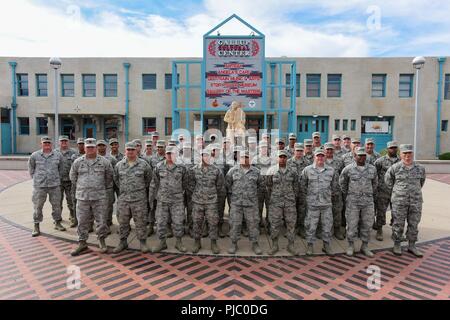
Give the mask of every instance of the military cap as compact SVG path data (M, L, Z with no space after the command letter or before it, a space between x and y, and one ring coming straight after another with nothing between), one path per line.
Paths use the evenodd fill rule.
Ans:
M205 154L209 156L211 155L211 150L209 148L205 148L201 151L201 155L205 155Z
M109 143L110 145L114 143L118 143L118 139L114 138L111 138L109 141Z
M167 154L168 153L175 153L176 155L177 151L177 148L173 146L168 146L166 149L165 153Z
M233 146L233 152L241 152L239 151L243 150L242 146Z
M156 146L159 147L165 147L165 140L158 140Z
M313 138L316 137L321 137L321 136L320 132L313 132L312 136Z
M59 136L59 141L68 141L69 139L67 135L63 135Z
M398 148L398 144L397 141L391 141L387 142L387 148Z
M280 144L281 143L285 144L285 142L284 138L277 138L275 142L276 144Z
M168 144L172 146L176 146L177 141L172 139L171 141L170 139Z
M313 143L312 139L304 139L304 146L312 146L313 144Z
M136 149L136 144L133 142L127 142L125 145L125 149Z
M180 140L184 139L184 135L183 134L179 134L178 139L179 140Z
M270 137L270 134L266 132L262 133L262 137L261 135L262 138L269 137Z
M230 138L226 137L223 139L223 143L227 142L225 143L227 143L231 142Z
M351 139L350 136L349 136L345 134L342 136L343 141L344 140L349 139Z
M355 152L357 156L365 156L367 155L366 151L364 147L357 147L356 150L356 152Z
M155 131L152 133L153 138L154 137L159 137L159 132Z
M219 144L218 143L214 143L208 146L212 149L210 150L220 150L221 148Z
M351 141L351 143L360 143L360 139L358 138L352 138Z
M332 140L335 141L333 140L338 140L339 139L340 140L341 139L339 135L335 134L332 135Z
M183 142L182 148L185 149L190 149L191 147L191 143L187 142L185 142L184 144Z
M201 134L197 134L195 137L196 141L198 139L203 139L203 135Z
M400 147L400 152L403 153L410 153L414 151L413 149L413 145L411 144L401 144Z
M77 140L77 144L84 144L85 142L83 138L78 138Z
M257 141L256 137L248 137L248 141L249 145L251 143L257 143Z
M279 157L283 156L288 157L288 154L286 150L278 150L278 154L277 152L278 157Z
M303 152L304 148L304 147L302 143L295 143L294 146L294 150L302 150Z
M135 139L131 142L133 142L137 145L143 146L142 145L142 141L139 139Z
M365 140L365 144L374 144L375 143L373 138L366 138Z
M260 149L262 147L268 147L268 145L266 141L261 141L259 144Z
M145 142L145 146L151 146L153 144L151 139L146 139Z
M100 145L105 145L106 147L107 144L105 140L97 140L96 144L97 146Z
M51 143L52 141L52 139L48 136L43 136L45 137L41 137L41 143L47 143L45 142L49 143L47 142Z
M323 148L316 148L316 151L315 149L314 154L315 156L319 154L325 155L325 152Z
M333 149L334 151L335 147L334 144L330 142L326 142L324 145L324 149Z
M92 138L88 138L84 140L85 144L85 147L96 147L96 139Z
M241 150L243 149L239 150L240 152L240 157L249 157L249 151L247 150Z
M289 138L287 139L292 140L292 139L296 140L297 138L295 134L296 133L290 133L289 136Z

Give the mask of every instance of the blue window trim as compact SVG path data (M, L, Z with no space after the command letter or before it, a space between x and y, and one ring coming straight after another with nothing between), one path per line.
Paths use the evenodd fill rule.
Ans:
M19 135L26 135L24 136L30 135L30 122L29 117L18 117L17 119L19 127ZM28 125L23 125L21 122L22 119L27 119L28 121ZM23 129L24 129L26 128L28 133L23 133Z
M327 74L327 97L330 98L341 98L342 96L342 74ZM339 84L338 95L336 96L330 96L329 93L330 92L329 85L331 84ZM339 80L330 80L330 76L339 76Z
M157 74L155 73L145 73L147 74L142 74L142 90L156 90L157 88ZM154 87L146 88L144 86L144 76L149 76L153 77L154 75Z
M170 73L166 73L164 79L165 85L164 83L165 90L171 90L172 88L172 74ZM180 75L181 74L177 73L177 82L178 86L180 82ZM168 82L168 81L167 77L170 76L170 82L169 80L170 86L170 87L167 86Z
M39 97L48 97L48 75L44 73L39 73L35 75L36 81L36 96ZM41 90L40 85L44 83L45 83L47 87L46 89L42 89ZM40 77L45 75L46 79L45 81L40 81ZM40 92L44 90L47 91L47 94L44 95Z
M413 97L413 88L414 78L414 74L400 74L399 77L399 98L409 98ZM401 85L403 84L408 84L409 86L409 91L408 96L401 96L400 92L406 90L401 90ZM409 81L401 81L401 78L407 76L409 77Z
M320 98L321 96L321 74L307 74L306 77L306 97L311 98ZM308 90L309 84L318 84L318 96L312 96L308 95L309 88ZM317 80L315 79L313 80L312 81L311 77L316 77L319 79Z
M73 74L61 74L61 97L75 97L75 75ZM64 90L66 89L64 88L66 84L70 84L71 82L73 85L73 95L65 95ZM70 81L65 80L67 76L68 77L69 77L72 76L74 80ZM72 89L68 89L66 90L70 90Z
M444 99L446 100L450 100L450 74L446 74L445 77L444 95Z
M291 95L291 88L288 86L291 86L291 75L290 73L286 73L285 78L286 91L285 92L285 97L290 97ZM300 73L296 73L296 97L300 97L300 81L301 77Z
M18 73L16 74L17 80L17 95L20 96L29 96L29 81L28 74L26 73ZM27 94L21 94L21 90L27 90ZM27 88L25 89L22 88L23 84L27 84ZM26 81L21 78L24 76L28 77Z
M154 119L155 123L155 127L154 125L155 130L153 131L156 131L156 121L157 121L156 117L142 117L142 134L145 136L151 135L151 133L148 133L145 129L146 125L145 127L145 121L148 119Z
M118 78L117 74L103 74L103 96L106 97L117 97L118 95ZM113 91L113 89L106 89L106 85L107 81L106 81L108 77L115 77L115 81L107 82L110 83L114 83L115 85L115 95L106 95L106 91Z
M372 74L372 84L371 97L376 98L382 98L386 97L386 89L387 75L385 74ZM373 93L374 89L373 88L374 83L377 84L382 83L382 95L380 96L374 96ZM383 82L375 81L374 82L374 77L378 77L381 76L383 80L381 81Z
M96 74L82 74L82 97L93 98L97 97L96 96L97 91L96 90ZM88 83L93 83L94 85L94 89L86 89L86 84ZM92 90L94 91L94 95L92 96L87 96L86 94L86 90ZM89 81L89 82L84 79L87 77L92 77L92 76L94 77L94 81Z
M36 117L36 135L48 135L48 118L46 117ZM45 127L47 128L47 132L46 133L42 133L41 130L41 128L43 128L40 123L40 119L43 119L47 121L47 125Z
M448 120L442 120L441 123L441 131L444 132L448 132Z

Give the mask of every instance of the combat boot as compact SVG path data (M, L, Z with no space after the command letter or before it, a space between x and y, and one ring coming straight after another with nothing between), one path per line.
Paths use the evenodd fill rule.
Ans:
M238 248L237 244L238 243L233 241L229 249L228 248L228 253L231 254L235 254Z
M198 253L200 251L201 247L201 239L195 239L194 247L193 248L192 252L194 253Z
M271 255L275 255L279 250L278 241L278 237L274 237L276 238L273 238L272 243L272 247L269 251L268 254Z
M412 253L415 256L421 258L423 257L423 253L419 251L415 245L415 241L409 241L408 250L408 252Z
M149 237L154 234L154 223L152 222L150 222L148 226L148 230L147 235Z
M224 224L223 222L219 224L219 237L222 238L226 237L227 235L224 229Z
M261 255L262 254L262 250L260 249L259 244L256 240L254 243L253 241L252 248L253 252L257 255Z
M103 253L107 253L108 251L108 249L106 245L105 238L99 238L99 244L100 252Z
M218 254L220 253L220 249L217 244L217 240L211 240L211 250L213 254Z
M78 226L78 221L76 217L77 216L74 216L71 221L70 228L74 228Z
M333 256L334 255L332 251L329 243L328 242L324 242L323 245L322 251L327 255L329 256Z
M376 236L376 240L381 241L383 241L383 233L382 226L379 226L377 230Z
M32 237L35 237L40 235L40 228L39 223L35 223L34 226L33 232L32 233Z
M71 252L71 256L76 256L80 255L80 254L88 249L88 247L86 241L82 240L83 241L79 241L78 247L72 251Z
M140 249L142 253L148 253L150 251L147 245L147 244L146 240L142 239L141 241L140 239Z
M157 247L153 248L152 252L154 253L158 253L162 251L163 250L167 249L167 246L166 239L161 239L160 242Z
M393 252L394 254L399 256L403 255L402 254L401 242L397 241L394 243Z
M176 249L182 253L185 253L187 250L185 246L184 246L182 242L182 238L177 238L175 246Z
M348 245L348 247L346 251L346 255L349 256L353 256L354 254L354 244L353 242L349 242Z
M295 241L289 241L288 248L287 246L287 251L293 255L293 256L297 256L298 254L298 252L295 247L294 242Z
M307 256L312 256L313 254L313 245L312 243L308 243L306 253Z
M167 238L172 238L173 236L173 232L172 228L170 224L168 224L167 227Z
M368 243L367 242L363 242L360 250L364 255L370 258L372 258L374 255L371 251L368 246Z
M334 235L336 238L336 239L340 240L344 240L344 238L341 227L335 227L334 230Z
M55 221L55 225L54 228L59 231L66 231L65 227L62 226L61 221Z
M119 253L128 248L128 244L126 239L121 239L119 244L113 251L113 253Z

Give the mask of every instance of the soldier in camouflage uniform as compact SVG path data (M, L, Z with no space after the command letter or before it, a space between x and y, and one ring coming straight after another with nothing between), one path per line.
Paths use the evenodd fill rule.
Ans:
M288 159L294 156L295 150L296 139L297 139L296 135L293 133L289 133L288 140L289 138L289 142L288 146L286 146L285 150L287 151L288 155Z
M73 155L72 156L72 165L75 160L79 158L85 154L85 146L84 139L82 138L78 138L77 141L77 149ZM77 186L72 183L71 189L73 206L75 212L74 213L74 218L70 226L72 228L77 227L78 223L76 212L76 206L77 202L76 195L76 187ZM92 227L89 231L89 232L93 232L93 228Z
M375 143L373 138L366 138L365 141L365 148L367 156L367 158L366 162L372 165L374 165L375 161L382 156L377 152L374 150L375 146Z
M61 175L61 210L63 207L63 199L65 194L67 204L70 214L69 218L70 222L70 227L76 227L75 220L75 212L73 204L73 197L71 189L72 188L72 184L70 180L69 173L73 162L72 157L75 153L74 149L69 148L69 140L67 136L59 136L59 148L55 150L61 153L63 161L63 171Z
M54 221L56 230L63 231L67 230L61 224L62 219L61 214L61 178L64 170L63 157L59 152L52 150L52 142L50 138L46 136L41 138L41 150L34 152L30 157L28 163L28 170L33 182L33 192L32 199L34 210L33 215L34 225L34 229L32 233L33 237L40 235L40 229L39 225L43 220L43 215L42 210L48 194L52 209L52 217Z
M310 165L309 161L305 159L304 154L304 148L302 143L296 143L294 147L294 156L288 160L287 164L295 169L300 180L303 169ZM300 192L297 198L296 202L297 220L297 232L300 237L305 238L306 234L305 233L305 227L304 222L305 224L306 208L306 200Z
M110 156L114 157L117 161L117 162L122 160L124 156L119 150L119 146L118 139L114 138L112 138L109 140L110 150L111 148L110 155Z
M333 220L334 230L334 236L338 239L343 241L344 237L342 230L342 217L343 203L342 194L340 190L333 194L332 201ZM325 164L334 168L339 176L344 168L344 164L341 158L334 155L334 144L330 142L326 142L324 146L326 155Z
M114 180L120 191L117 208L119 225L119 230L120 242L117 248L114 249L114 253L118 253L128 248L127 239L130 233L130 220L133 219L136 227L137 238L139 239L141 252L145 253L149 252L146 242L147 236L147 232L146 227L148 215L148 187L151 181L152 175L151 167L145 160L141 159L137 156L136 144L132 142L125 145L126 151L126 157L115 166L114 173Z
M366 153L364 147L356 148L356 161L345 167L339 179L340 184L346 203L346 210L347 232L348 248L346 254L353 257L354 251L354 242L357 237L358 231L358 227L360 224L360 237L362 241L361 252L368 257L373 257L373 254L368 247L368 243L370 239L370 230L374 217L374 199L376 199L378 180L377 172L374 166L366 162Z
M266 184L269 201L270 213L269 219L270 219L272 247L268 255L273 255L279 250L278 243L279 234L284 220L286 224L287 236L289 242L287 250L294 256L298 254L294 244L295 236L295 231L297 219L297 211L293 204L297 203L297 199L299 192L299 177L295 168L291 166L287 166L287 160L288 154L286 150L278 150L278 164L270 168L267 173Z
M187 251L182 242L182 237L184 233L184 194L187 187L187 173L185 167L175 163L177 154L177 150L173 147L167 147L166 152L166 159L159 163L154 170L152 179L149 190L149 198L150 206L154 205L154 199L157 200L156 216L157 222L157 231L160 242L158 246L153 249L153 252L157 253L167 249L166 236L167 238L167 227L170 216L171 220L172 228L177 239L175 247L177 250L183 253Z
M344 152L344 154L350 152L351 150L351 137L347 135L343 135L342 138L343 142L342 147L341 147Z
M113 187L106 190L107 194L107 204L108 202L107 211L107 223L108 227L112 226L113 222L112 221L113 211L115 199L115 189L119 188L113 182ZM97 150L98 154L106 159L110 162L113 169L113 171L115 167L118 162L115 157L112 156L106 152L107 146L106 142L103 140L98 140L97 143Z
M304 144L303 142L304 148L304 159L308 161L309 165L313 163L314 159L313 147L313 143L312 139L304 139Z
M313 151L316 148L320 148L322 145L321 140L321 136L320 132L313 132L312 136L313 142Z
M188 174L188 183L189 189L192 195L193 209L193 233L195 241L192 253L198 253L201 247L202 230L205 218L208 222L209 230L209 236L211 240L211 249L214 254L219 254L220 250L217 244L219 219L218 208L218 195L224 191L224 177L221 169L211 163L210 151L207 149L202 150L202 162L189 169Z
M189 234L193 239L193 229L192 208L193 208L192 201L192 194L190 190L186 188L184 196L184 203L186 210L186 220L185 233ZM191 146L191 142L184 142L182 146L182 154L178 156L176 163L181 166L185 167L187 172L194 166Z
M145 139L145 150L143 154L142 153L142 157L151 167L151 161L153 157L153 143L151 139L147 139L146 141Z
M154 131L151 136L152 136L152 141L153 153L155 154L157 151L157 143L159 140L159 133L156 131Z
M240 163L230 169L225 178L227 193L231 203L230 214L231 228L230 235L232 243L228 251L231 254L235 254L237 250L237 243L239 239L243 217L245 217L249 231L249 237L252 244L252 248L255 254L260 255L262 251L259 246L258 242L259 234L259 219L258 210L255 206L258 200L258 195L264 187L262 177L259 170L254 166L250 166L249 153L247 150L240 152Z
M387 187L392 189L392 197L391 195L393 224L392 229L392 238L394 241L394 246L393 251L395 255L402 255L401 242L401 238L403 234L405 223L407 221L407 229L406 236L409 242L408 251L417 257L421 257L424 255L416 248L415 244L418 238L418 226L421 218L423 198L421 190L425 182L426 176L424 167L413 160L413 146L410 144L402 144L400 148L401 161L391 166L387 171L385 175L385 182Z
M151 167L153 171L159 163L165 160L166 156L165 151L165 141L163 140L158 140L156 143L156 151L153 155L152 159L151 160ZM153 201L153 204L149 202L149 219L148 236L151 236L154 232L154 228L156 221L156 206L157 208L156 197ZM171 228L168 228L170 237L174 236L170 234L172 232Z
M76 213L79 224L77 229L79 241L79 246L71 252L71 256L76 256L88 249L87 242L89 235L89 230L92 224L93 219L96 224L96 232L99 240L101 252L105 254L108 250L105 241L108 234L107 217L107 192L106 190L113 187L113 169L110 162L104 157L97 155L96 140L92 138L85 139L86 154L79 158L74 162L70 171L70 178L72 183L76 185L76 194L77 204Z
M351 151L345 154L344 155L342 159L344 163L344 166L347 166L355 161L355 152L356 148L360 146L360 139L358 138L353 138L351 141Z
M228 172L234 165L234 155L232 146L230 138L225 137L222 143L223 147L220 156L222 159L223 174L224 178ZM227 198L226 188L219 196L218 203L218 208L220 220L219 221L219 237L223 238L228 235L224 228L225 206L225 202L228 200L228 206L230 201Z
M332 141L334 146L334 156L342 160L342 156L347 152L341 147L341 139L339 135L334 134L332 137Z
M325 151L321 148L317 148L314 153L314 163L306 167L302 172L300 184L301 191L306 199L307 209L305 222L306 234L306 238L308 245L306 255L313 255L313 247L317 226L320 219L322 226L323 251L328 255L332 255L330 244L331 238L331 231L333 227L332 200L332 196L339 191L338 173L332 167L325 165Z

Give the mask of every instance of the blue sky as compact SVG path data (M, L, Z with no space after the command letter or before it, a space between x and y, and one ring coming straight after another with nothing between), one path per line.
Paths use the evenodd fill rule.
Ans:
M202 53L202 35L222 20L235 13L266 34L266 57L287 56L316 57L324 56L339 57L370 56L374 57L391 56L413 56L420 55L431 56L450 55L450 1L438 0L294 0L259 0L245 1L228 0L224 1L210 0L197 1L191 0L178 1L172 0L83 0L79 1L65 0L17 0L7 3L2 1L0 11L0 55L31 56L138 56L200 57ZM220 33L249 32L235 24L231 24Z

